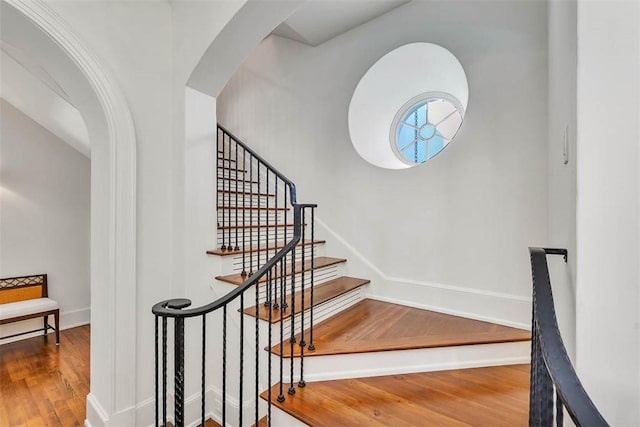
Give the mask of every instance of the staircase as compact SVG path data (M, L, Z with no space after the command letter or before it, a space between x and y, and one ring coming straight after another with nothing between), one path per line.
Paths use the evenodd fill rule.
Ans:
M201 423L210 417L224 425L324 426L363 425L521 425L527 424L530 331L375 300L368 278L352 277L347 259L325 255L325 241L318 237L315 225L316 205L297 203L295 185L224 128L218 126L217 193L218 247L207 253L220 259L221 273L213 286L224 297L198 309L188 309L189 300L169 300L156 304L156 372L167 370L167 318L174 318L175 352L174 399L175 425L184 425L184 417L190 418L188 404L197 397L184 398L184 322L190 317L202 318L202 379L199 412ZM222 387L220 391L207 389L205 379L211 357L220 361ZM165 374L156 382L156 396L164 412L171 403ZM214 345L209 344L207 323L223 332ZM157 424L167 425L170 416L156 407ZM220 350L218 355L211 356L212 349ZM214 323L206 319L216 315Z

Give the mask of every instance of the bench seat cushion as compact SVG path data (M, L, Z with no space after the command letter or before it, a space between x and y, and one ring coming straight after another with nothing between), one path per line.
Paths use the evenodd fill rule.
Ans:
M9 303L4 304L0 304L0 320L4 320L27 315L59 309L59 304L55 301L49 298L36 298L38 299L33 299Z

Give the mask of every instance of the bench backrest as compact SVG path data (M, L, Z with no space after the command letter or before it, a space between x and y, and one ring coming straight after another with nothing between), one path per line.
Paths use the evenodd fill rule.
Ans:
M0 278L0 304L8 303L40 298L48 296L47 281L47 274L39 274L41 275L36 275L6 278Z

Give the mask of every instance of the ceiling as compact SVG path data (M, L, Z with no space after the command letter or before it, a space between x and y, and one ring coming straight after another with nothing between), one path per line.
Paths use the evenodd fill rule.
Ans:
M317 46L343 33L382 15L411 0L353 0L349 1L329 0L313 0L304 2L295 12L274 30L272 34L288 38L312 46Z

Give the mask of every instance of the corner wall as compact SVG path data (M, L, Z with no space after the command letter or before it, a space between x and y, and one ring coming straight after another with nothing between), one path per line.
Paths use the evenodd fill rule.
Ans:
M296 182L301 202L318 202L318 216L345 244L330 244L338 240L328 235L327 252L337 256L339 251L349 258L349 274L380 275L371 288L375 296L485 318L493 314L496 321L527 326L530 321L530 270L527 246L547 244L547 5L543 2L412 2L314 48L283 38L270 36L254 51L218 97L218 120ZM464 123L454 143L426 165L402 171L378 169L360 158L351 145L347 125L347 111L353 90L364 73L378 58L397 47L417 40L441 44L459 58L469 79L470 99Z
M48 274L49 296L60 304L62 329L89 323L90 315L90 232L90 160L5 101L0 99L0 278L44 273ZM0 326L0 337L42 327L41 318Z
M576 299L576 326L577 372L594 402L610 425L621 426L637 425L640 418L640 335L639 331L640 315L640 119L640 3L635 1L595 2L579 0L578 5L578 102L577 119L578 131L577 220L578 254L577 265L578 283Z

